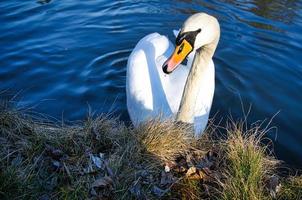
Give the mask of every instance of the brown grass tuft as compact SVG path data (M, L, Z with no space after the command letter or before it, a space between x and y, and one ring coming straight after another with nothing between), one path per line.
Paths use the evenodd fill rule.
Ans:
M226 181L223 184L222 198L225 199L251 200L270 199L270 198L267 194L266 189L265 180L274 173L278 162L277 160L267 155L266 146L261 143L262 138L265 133L258 128L247 130L243 130L243 123L233 123L227 127L227 138L224 142L225 160L225 167L222 172L225 176Z
M162 122L158 120L153 120L147 122L143 124L138 128L134 130L136 135L138 139L144 146L146 151L154 155L158 159L163 161L167 161L175 159L175 156L182 154L189 149L192 145L192 134L189 127L184 125L178 125L171 121L166 121Z
M105 115L95 118L89 117L83 122L68 125L39 120L34 120L18 111L1 107L0 112L0 199L26 199L30 198L39 199L167 199L245 199L249 200L260 199L272 199L266 185L267 179L276 172L277 161L268 155L266 146L261 143L264 132L257 128L244 130L242 124L231 124L228 129L226 139L214 139L210 133L204 134L200 140L192 139L190 127L169 121L152 120L143 124L139 128L127 127L118 120ZM301 177L283 178L281 190L276 196L281 199L301 199ZM196 173L189 177L187 172L191 169L195 169ZM167 171L163 170L168 164L171 169Z
M278 199L298 199L302 199L302 176L291 176L287 178L283 180L283 181L281 184L281 191L279 192Z

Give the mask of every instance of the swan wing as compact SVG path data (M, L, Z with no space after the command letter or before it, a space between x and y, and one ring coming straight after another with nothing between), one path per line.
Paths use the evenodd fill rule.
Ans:
M153 33L146 36L139 41L128 58L127 69L126 87L128 112L131 120L135 126L146 120L160 116L164 118L174 116L178 111L184 88L185 83L192 63L194 58L194 52L188 56L187 64L179 66L174 72L168 75L164 74L162 70L162 65L172 53L174 49L173 45L166 36L163 36L157 33ZM205 73L204 83L200 87L200 91L197 97L197 101L195 109L195 113L194 124L195 132L198 136L205 129L208 119L214 92L214 66L212 61L209 68Z
M167 102L164 85L163 74L161 69L162 63L166 60L169 53L173 51L173 46L166 36L163 36L157 33L153 33L146 36L139 41L134 49L128 59L127 68L126 90L127 96L127 106L129 115L134 125L138 125L139 123L148 119L149 118L157 117L161 113L167 115L171 114L169 103Z

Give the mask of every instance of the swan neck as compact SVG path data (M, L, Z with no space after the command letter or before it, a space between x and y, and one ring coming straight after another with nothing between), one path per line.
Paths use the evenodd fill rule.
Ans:
M196 51L192 65L185 85L184 90L180 104L179 110L176 117L176 120L179 121L186 123L193 123L194 121L195 112L195 108L197 97L199 94L199 89L202 82L204 76L203 75L205 70L206 70L210 63L215 50L217 45L217 42L213 42L197 50Z

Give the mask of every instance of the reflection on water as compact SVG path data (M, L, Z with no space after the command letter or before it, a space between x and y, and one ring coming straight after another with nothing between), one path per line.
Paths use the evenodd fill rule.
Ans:
M41 4L45 4L51 2L51 0L37 0L37 2Z
M85 116L89 107L97 113L113 112L124 120L128 121L125 98L125 80L127 59L137 41L148 33L157 32L168 36L174 42L173 29L178 29L189 15L200 11L209 13L217 17L221 25L221 39L214 58L216 69L216 87L211 116L218 112L217 117L226 118L231 111L234 118L242 117L241 100L246 108L252 103L252 110L249 117L250 122L270 118L280 111L271 124L277 127L276 153L278 157L292 163L302 166L302 136L300 132L302 117L301 94L302 82L302 57L300 56L302 48L302 0L251 0L247 1L215 0L200 1L178 0L174 2L157 0L151 1L109 1L105 0L85 1L67 0L63 1L53 0L40 0L29 2L12 0L0 3L2 14L0 32L0 77L1 83L0 90L9 89L10 94L19 96L18 106L34 107L34 111L45 113L51 116L68 120L80 119ZM272 139L276 138L273 131L267 135Z
M252 12L264 18L282 22L287 23L291 23L293 20L296 14L295 13L296 8L298 8L299 4L299 2L295 0L258 0L253 2L255 6L255 7L251 9L251 13Z

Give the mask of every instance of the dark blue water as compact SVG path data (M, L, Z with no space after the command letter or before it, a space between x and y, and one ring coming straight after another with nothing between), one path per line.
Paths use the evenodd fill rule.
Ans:
M216 117L226 119L231 112L235 119L243 116L242 101L245 109L252 105L249 121L254 122L258 120L270 119L278 112L270 126L277 127L277 136L273 131L268 134L271 139L277 138L275 144L277 157L302 168L302 10L302 0L266 0L234 1L228 0L212 1L164 1L160 0L146 1L125 0L121 1L97 0L63 0L25 1L7 0L0 3L0 90L5 90L16 97L19 107L30 107L34 111L46 114L60 119L73 120L85 117L89 108L96 113L113 112L124 120L128 120L126 105L125 82L127 58L139 39L152 31L167 35L173 40L172 29L178 29L186 18L193 13L202 11L217 16L221 25L221 39L214 58L216 66L216 88L212 111L212 116L217 113Z

